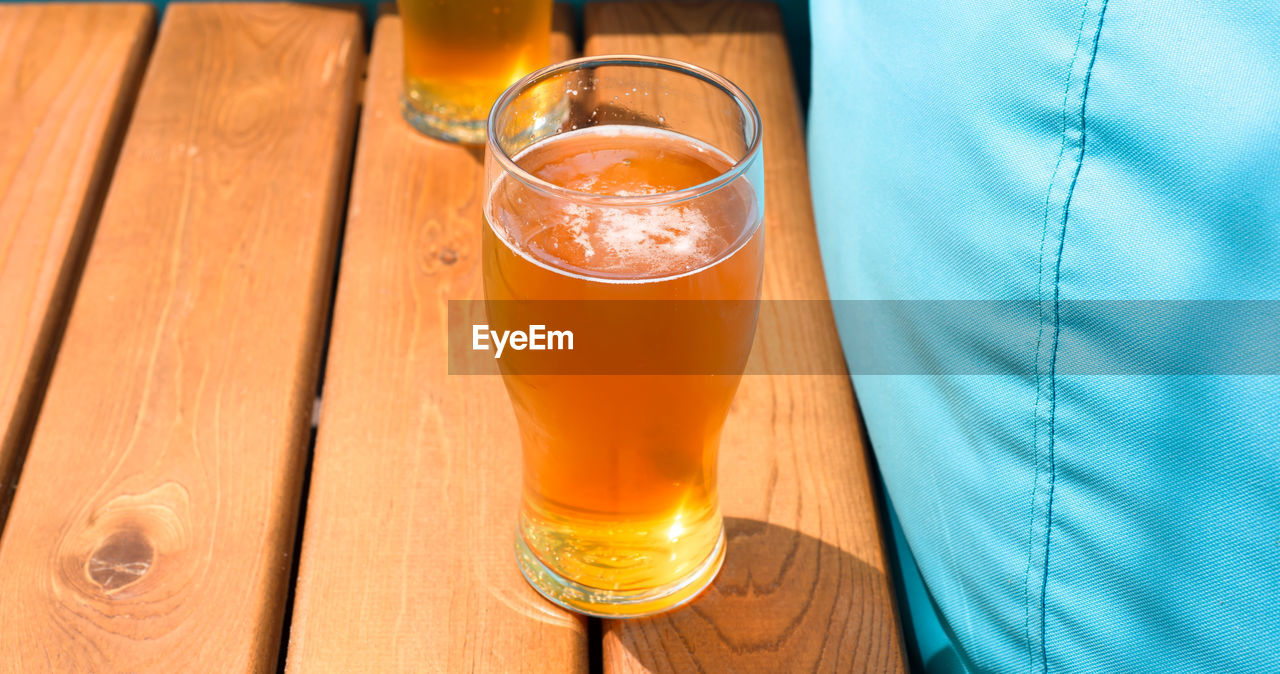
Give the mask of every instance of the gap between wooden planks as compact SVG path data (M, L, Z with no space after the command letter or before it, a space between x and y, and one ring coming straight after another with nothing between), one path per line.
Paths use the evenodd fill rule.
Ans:
M0 530L4 523L22 458L47 380L48 372L101 203L152 39L155 12L149 4L0 5Z
M275 666L336 233L348 174L357 82L364 56L359 18L351 11L290 4L198 4L169 4L103 210L0 548L0 671L262 671Z
M719 489L729 537L726 564L712 587L687 608L653 618L629 621L606 621L604 668L606 672L671 671L781 672L786 671L905 672L900 631L869 472L869 459L847 376L745 376L723 433ZM688 61L724 75L743 88L758 106L763 120L766 194L764 298L776 300L824 300L828 297L815 234L799 105L781 22L775 4L756 2L676 3L599 3L585 7L586 55L625 53L656 55ZM778 352L804 348L817 359L839 359L841 353L833 319L816 325L792 325L782 321L761 320L777 332L758 335L754 349Z
M398 16L379 18L370 59L327 366L323 406L313 463L286 669L299 674L418 671L567 672L587 670L586 621L546 603L521 579L514 560L515 519L520 493L520 454L510 404L498 378L450 376L446 373L446 301L481 298L480 263L482 151L419 136L401 119L402 35ZM553 58L566 58L571 52L568 8L558 6Z

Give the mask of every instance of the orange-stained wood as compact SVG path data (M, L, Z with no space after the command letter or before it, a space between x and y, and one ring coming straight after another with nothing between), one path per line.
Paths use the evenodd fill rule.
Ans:
M904 656L868 467L868 449L861 441L859 420L847 376L745 376L725 428L721 453L720 493L729 539L726 563L714 586L687 608L655 618L607 622L603 656L606 672L668 671L749 672L811 671L904 672ZM772 3L723 2L719 3L592 3L586 8L586 54L645 53L684 60L721 73L742 87L759 107L765 128L766 194L764 298L769 299L825 299L827 295L814 228L799 107L780 19ZM762 319L775 332L759 335L755 348L780 354L790 349L807 349L818 359L839 358L840 348L833 321L802 325Z
M149 4L11 5L0 5L0 528L3 523L17 477L16 473L47 377L49 364L99 208L152 39L155 12Z
M376 24L327 365L323 408L313 466L287 669L298 674L365 672L471 671L484 672L570 672L587 670L586 622L545 602L519 577L513 547L520 486L519 442L506 393L499 378L446 374L446 301L481 297L480 267L482 166L480 149L442 143L416 134L402 119L399 105L402 65L400 18L386 15ZM559 31L552 50L561 59L569 52L567 33Z
M267 671L275 667L339 217L347 182L357 86L363 55L359 17L350 11L293 4L174 4L169 5L116 168L0 547L0 672L180 671L213 672Z

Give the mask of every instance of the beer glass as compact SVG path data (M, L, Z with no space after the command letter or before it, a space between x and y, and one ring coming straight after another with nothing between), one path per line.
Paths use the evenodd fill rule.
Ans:
M556 356L593 359L573 362L572 373L546 372L547 350L508 350L498 363L516 415L523 451L523 496L516 543L518 564L526 579L549 600L580 613L611 618L649 615L687 602L712 582L723 560L725 544L716 484L719 436L749 353L759 307L764 252L762 130L756 107L738 87L712 72L676 61L634 56L610 56L573 60L537 71L504 92L489 117L482 259L489 326L527 328L531 322L589 324L595 343ZM688 338L664 345L675 363L703 363L710 369L618 373L613 362L650 347L624 324L593 324L627 312L592 310L601 303L630 303L651 325L655 307L724 301L726 310L667 313L696 323L679 326ZM547 300L558 301L555 317L536 315Z
M447 140L476 144L483 142L486 117L494 100L511 84L528 73L549 63L552 0L398 0L404 35L404 94L402 99L404 116L419 131Z

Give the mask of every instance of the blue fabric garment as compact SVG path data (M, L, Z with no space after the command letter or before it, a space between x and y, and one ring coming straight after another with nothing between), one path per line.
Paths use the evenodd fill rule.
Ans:
M814 49L809 141L813 193L827 279L834 300L1017 300L1032 313L1008 322L943 311L927 326L905 309L897 337L926 353L965 353L976 362L1011 364L1007 372L944 372L932 375L859 374L857 317L836 314L876 457L928 600L911 606L923 663L960 661L973 672L1280 672L1280 377L1214 373L1216 352L1273 354L1280 344L1239 328L1229 313L1205 312L1202 328L1175 337L1170 363L1201 364L1198 376L1125 371L1126 355L1150 327L1086 303L1064 313L1064 303L1093 300L1280 300L1280 4L1270 0L815 0L811 9ZM1088 375L1058 365L1092 363Z

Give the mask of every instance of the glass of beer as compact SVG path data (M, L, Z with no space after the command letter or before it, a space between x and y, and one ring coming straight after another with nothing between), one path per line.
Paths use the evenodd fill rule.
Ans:
M549 63L552 0L397 0L403 28L405 54L403 112L408 122L417 129L431 136L458 142L478 144L484 140L486 118L493 102L511 84L528 73Z
M762 127L753 102L733 83L701 68L671 60L633 56L609 56L573 60L540 70L511 87L495 104L489 119L482 257L487 317L491 329L583 326L572 351L510 350L497 362L515 412L523 450L523 493L516 548L521 573L541 594L561 606L590 615L614 618L654 614L689 601L711 583L723 562L725 543L717 492L719 437L753 342L761 288L764 253ZM617 364L648 348L670 355L656 371L618 370ZM681 337L656 347L648 338L664 332L663 320ZM548 358L568 359L563 371L547 371ZM556 310L539 314L552 301Z

